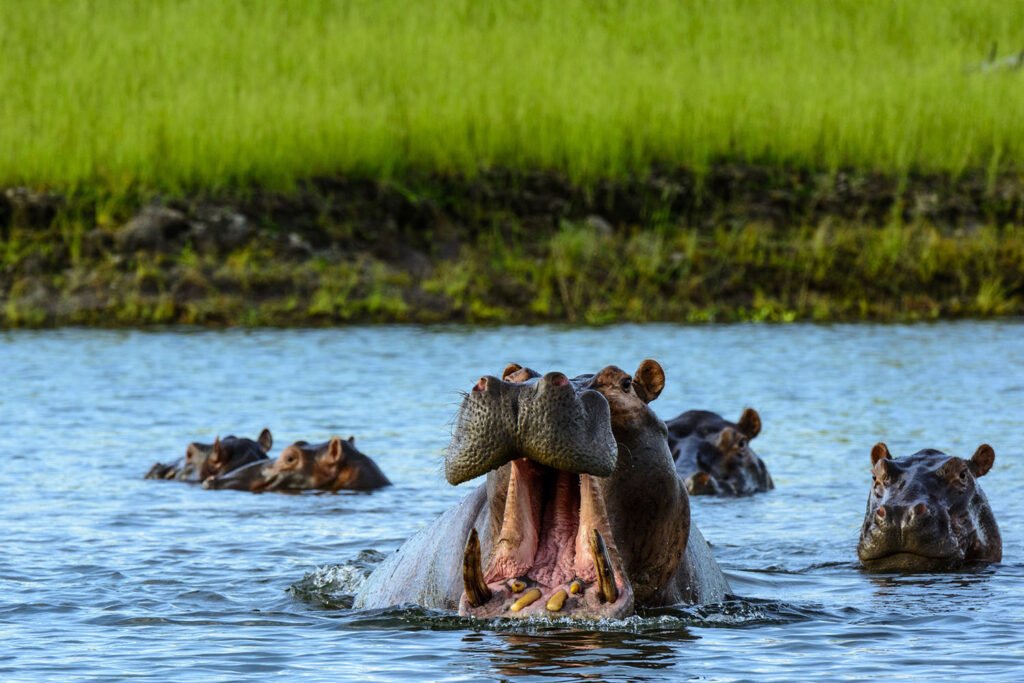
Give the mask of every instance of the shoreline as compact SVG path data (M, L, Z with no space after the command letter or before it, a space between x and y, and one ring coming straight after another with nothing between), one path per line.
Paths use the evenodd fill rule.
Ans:
M722 164L700 175L686 170L654 170L642 177L576 186L557 173L490 171L472 177L424 175L381 181L337 177L310 181L290 191L197 192L178 198L140 192L115 196L57 193L10 188L0 191L0 327L197 325L201 326L314 327L345 323L554 323L796 321L899 321L1024 316L1024 178L1017 174L912 175L908 177Z

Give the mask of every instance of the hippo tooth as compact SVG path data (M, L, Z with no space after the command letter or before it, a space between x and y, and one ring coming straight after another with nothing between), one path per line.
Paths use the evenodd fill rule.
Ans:
M546 609L549 611L556 612L561 611L567 598L567 592L563 589L559 589L555 594L550 597L546 604Z
M614 603L618 597L618 592L609 554L603 537L597 529L593 529L590 538L590 549L597 574L600 602Z
M569 592L573 594L578 594L582 592L584 588L583 582L579 579L575 579L569 583Z
M532 588L524 593L521 597L512 604L510 608L512 612L517 612L537 601L541 596L541 591L537 588Z
M472 607L479 607L491 599L492 594L483 579L481 552L478 534L475 528L470 533L465 549L463 561L463 582L467 600Z
M522 592L528 586L525 582L519 579L515 579L509 583L509 588L511 592L517 594Z

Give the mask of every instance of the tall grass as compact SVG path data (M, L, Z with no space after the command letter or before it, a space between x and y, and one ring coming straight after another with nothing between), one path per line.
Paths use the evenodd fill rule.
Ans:
M818 168L851 167L899 174L911 170L959 173L967 169L996 171L1016 167L1024 148L1024 71L978 71L994 42L1004 55L1024 49L1024 2L903 0L649 0L641 3L612 0L347 0L0 0L0 182L64 187L219 188L253 182L280 187L310 175L342 173L384 177L409 171L470 173L484 166L558 170L582 180L641 172L656 163L700 169L721 159Z

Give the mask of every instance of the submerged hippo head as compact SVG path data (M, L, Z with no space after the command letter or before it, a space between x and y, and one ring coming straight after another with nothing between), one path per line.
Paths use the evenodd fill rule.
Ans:
M350 436L346 441L334 436L330 441L319 444L310 444L304 441L297 442L284 449L277 459L264 472L264 481L261 490L369 490L389 485L389 481L370 458L356 448L354 437Z
M639 382L614 366L572 380L556 371L543 375L517 365L507 366L501 378L483 377L463 401L446 459L446 475L453 484L487 473L489 515L482 529L472 529L466 545L463 566L464 591L459 604L461 614L482 617L513 617L559 615L594 618L623 616L632 612L636 590L648 595L651 585L676 568L688 528L688 514L682 525L675 509L670 524L682 534L681 542L666 541L634 518L648 516L643 485L632 474L649 472L642 466L619 467L624 452L617 439L624 432L651 427L664 444L664 427L645 406L659 393L665 379L659 365L649 360L638 372ZM665 444L662 466L677 494L679 490ZM670 568L659 558L667 546L676 555ZM664 501L655 501L651 509L664 506ZM642 549L657 545L652 555Z
M228 436L213 443L190 442L186 448L185 456L170 464L155 463L145 477L149 479L163 479L199 483L212 476L225 473L249 462L266 459L266 454L272 446L272 435L269 429L264 429L256 441L250 439Z
M969 562L999 562L1002 554L1001 537L993 513L976 479L987 473L993 465L995 454L990 445L982 444L968 461L930 448L899 459L893 459L885 443L878 443L871 451L873 481L858 547L858 556L866 569L881 571L930 571L951 569Z
M267 481L267 471L273 463L268 458L254 461L219 475L209 477L202 482L203 488L217 490L238 490L254 492L259 492L265 489Z
M198 476L200 481L227 473L248 464L268 459L268 451L272 448L273 438L269 429L264 429L256 441L246 438L240 438L230 435L223 439L217 438L208 451L204 445L196 443L190 444L186 453L186 467L192 467L198 470Z

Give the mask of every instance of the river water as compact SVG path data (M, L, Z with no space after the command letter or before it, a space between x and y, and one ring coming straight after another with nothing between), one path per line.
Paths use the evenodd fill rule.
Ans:
M578 680L663 680L950 679L1024 679L1024 447L1024 324L964 322L909 326L670 326L462 328L360 327L325 330L128 332L76 330L0 333L0 680ZM614 363L632 369L647 356L661 360L668 376L666 390L653 406L664 419L690 408L709 408L736 419L747 404L759 409L765 428L753 444L774 475L776 491L741 500L694 499L693 512L739 597L721 605L664 609L615 623L484 624L417 609L359 613L348 608L351 594L375 563L471 489L444 483L441 458L460 396L482 374L497 374L508 360L576 374ZM869 450L880 439L898 456L929 446L967 457L984 441L996 448L995 468L981 481L1003 529L1005 562L993 569L937 575L869 575L857 569L855 546L869 485ZM293 440L355 435L362 450L374 457L396 485L373 494L257 495L141 479L153 461L175 459L189 442L232 433L253 437L266 425L275 435L274 455Z

